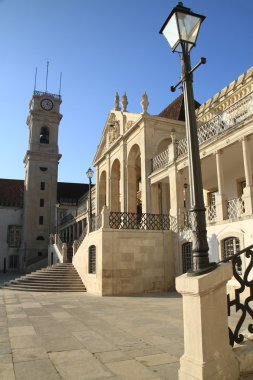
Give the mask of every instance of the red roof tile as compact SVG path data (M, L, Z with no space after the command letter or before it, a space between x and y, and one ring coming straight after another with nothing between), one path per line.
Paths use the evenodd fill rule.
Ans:
M170 119L182 121L185 121L185 116L184 101L184 97L182 93L180 96L176 98L173 102L162 111L158 116ZM195 109L199 108L200 105L201 104L196 101L195 102Z

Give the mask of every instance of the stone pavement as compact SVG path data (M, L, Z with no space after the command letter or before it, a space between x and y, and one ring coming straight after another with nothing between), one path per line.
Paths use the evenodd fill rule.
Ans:
M182 298L176 293L165 293L161 294L131 297L100 297L92 296L86 293L48 293L22 292L0 289L0 380L53 380L57 379L76 380L109 379L113 380L126 379L132 380L153 379L163 379L174 380L178 378L179 358L183 352Z

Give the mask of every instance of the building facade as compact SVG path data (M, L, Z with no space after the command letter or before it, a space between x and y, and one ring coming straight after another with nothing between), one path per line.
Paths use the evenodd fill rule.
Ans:
M117 95L115 99L115 108L109 113L93 164L96 169L96 215L93 219L97 219L95 230L93 225L75 245L73 262L89 291L99 294L119 294L166 290L173 288L175 277L191 268L191 230L187 146L185 131L183 97L178 98L156 117L148 114L148 102L146 93L141 100L143 113L137 114L127 112L127 99L124 93L121 109ZM219 261L252 244L253 215L252 210L252 178L253 150L252 133L253 111L253 71L251 67L247 72L202 105L196 104L196 110L204 193L210 261ZM240 270L246 267L244 261Z

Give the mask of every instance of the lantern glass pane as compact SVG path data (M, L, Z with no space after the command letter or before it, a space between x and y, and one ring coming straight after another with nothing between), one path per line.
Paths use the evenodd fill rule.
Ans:
M179 26L180 40L187 42L191 44L195 44L198 34L198 33L202 20L201 18L183 13L179 12L177 12L178 24Z
M164 36L167 40L169 44L171 47L172 48L179 43L179 36L177 23L176 16L174 13L173 15L170 19L165 27L162 32Z

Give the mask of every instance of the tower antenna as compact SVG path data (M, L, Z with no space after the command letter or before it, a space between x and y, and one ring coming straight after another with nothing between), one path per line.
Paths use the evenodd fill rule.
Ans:
M47 65L46 74L46 91L44 92L47 92L47 87L48 75L49 61L47 61Z
M37 68L36 66L35 74L34 87L34 94L36 90L37 74Z
M62 77L62 72L60 72L60 81L59 92L59 96L61 96L61 91Z

